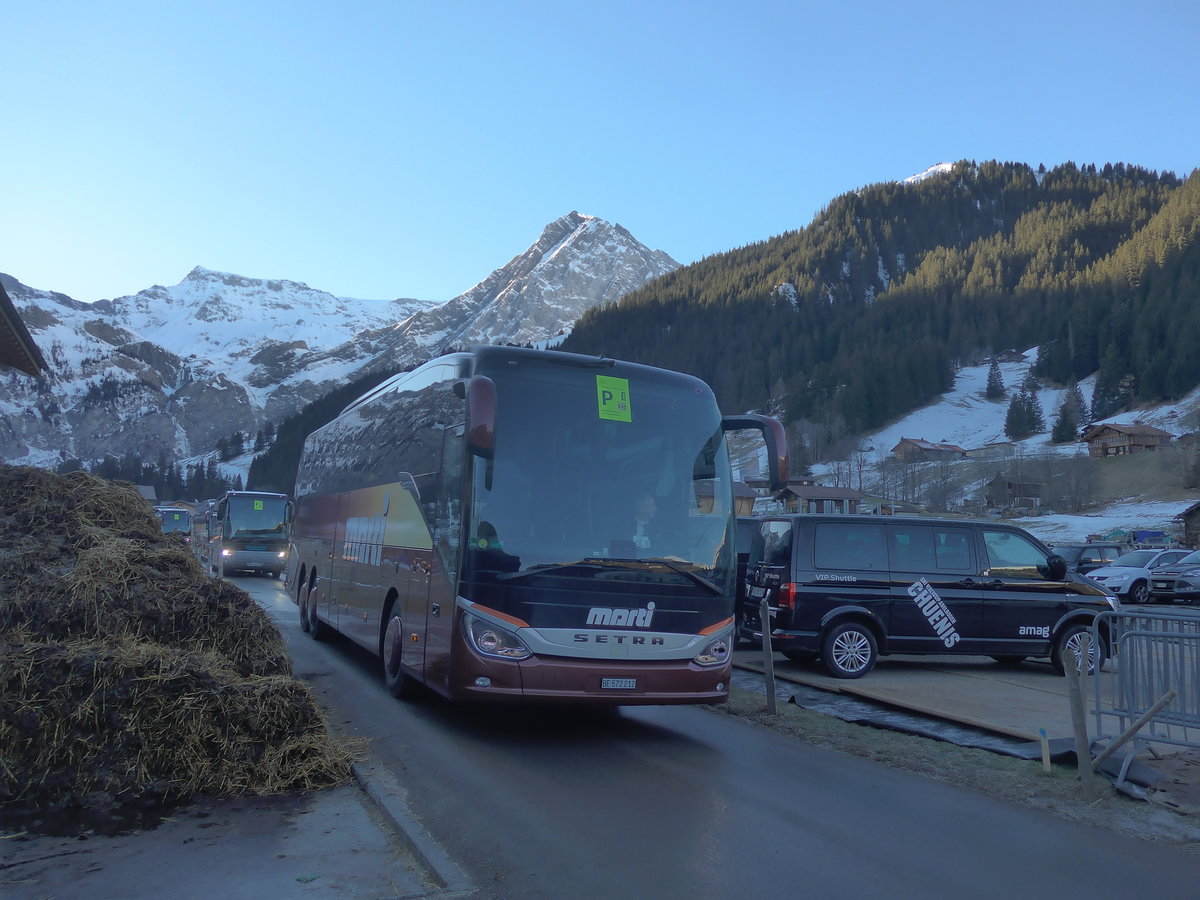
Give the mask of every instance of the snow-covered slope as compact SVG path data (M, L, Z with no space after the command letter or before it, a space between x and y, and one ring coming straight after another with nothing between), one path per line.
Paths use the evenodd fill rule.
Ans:
M1024 360L998 363L1008 394L1004 399L988 400L984 396L990 363L962 368L957 374L953 390L941 396L939 400L863 437L859 446L875 448L875 455L886 455L903 437L923 439L936 443L950 443L969 450L1009 440L1004 433L1004 422L1010 396L1020 387L1036 358L1036 347L1022 353ZM1176 435L1186 430L1183 421L1189 413L1200 409L1200 388L1178 402L1116 414L1102 421L1133 424L1149 424ZM1050 453L1072 455L1087 451L1083 444L1053 444L1048 431L1017 442L1026 456ZM1048 427L1052 426L1063 399L1064 389L1043 388L1036 393ZM1079 382L1084 398L1090 400L1094 383L1094 376ZM827 474L829 466L813 468Z
M390 325L434 304L428 301L408 300L377 301L340 298L298 282L249 278L196 267L178 284L171 287L154 286L131 296L100 301L88 307L92 314L136 334L175 355L227 361L226 376L238 381L252 381L258 373L253 358L267 348L280 345L317 349L335 346L351 339L364 330Z
M902 438L919 438L935 443L950 443L969 451L1008 440L1003 431L1008 399L989 401L984 396L990 363L964 368L957 373L954 389L932 404L908 414L897 421L862 438L859 446L875 448L868 454L873 461L883 459ZM1200 498L1199 494L1194 500L1160 501L1133 497L1077 515L1056 513L1016 521L1047 542L1084 540L1089 534L1103 534L1114 530L1157 529L1170 531L1173 517ZM1152 425L1177 436L1192 430L1191 424L1200 408L1200 388L1175 403L1115 414L1103 422ZM1027 458L1046 455L1075 456L1088 454L1084 443L1053 444L1048 431L1017 442L1018 451ZM1010 394L1020 387L1036 357L1035 347L1024 352L1025 360L999 363L1000 373ZM1044 388L1037 393L1048 426L1052 426L1063 399L1063 389ZM813 465L812 470L819 480L831 483L832 464ZM1095 377L1079 382L1084 398L1090 399Z

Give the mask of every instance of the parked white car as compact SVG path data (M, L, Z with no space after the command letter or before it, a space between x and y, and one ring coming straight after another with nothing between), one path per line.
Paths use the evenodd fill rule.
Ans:
M1125 553L1106 566L1088 572L1086 576L1096 581L1108 591L1118 596L1123 603L1142 604L1150 600L1152 570L1177 562L1192 551L1185 549L1141 549Z

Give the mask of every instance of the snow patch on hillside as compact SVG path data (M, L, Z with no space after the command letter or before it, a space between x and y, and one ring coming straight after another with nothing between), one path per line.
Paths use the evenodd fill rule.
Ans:
M883 428L864 436L860 444L875 462L886 457L902 438L919 438L935 443L949 443L970 450L1009 440L1004 433L1004 421L1010 397L1017 392L1036 359L1036 347L1023 352L1024 359L998 364L1008 396L991 402L984 397L990 362L961 369L956 376L954 388L934 403L913 412ZM1089 534L1102 534L1118 529L1159 529L1169 531L1174 517L1195 502L1147 502L1133 496L1102 509L1080 515L1062 514L1015 520L1046 542L1084 540ZM1111 423L1152 425L1178 437L1194 428L1191 424L1200 405L1200 387L1175 403L1122 412L1101 421ZM1015 443L1020 453L1029 458L1049 454L1066 456L1087 455L1085 443L1053 444L1048 431ZM1065 393L1063 388L1043 388L1037 394L1048 428L1052 427ZM811 468L817 480L830 484L831 464L815 464ZM1095 376L1079 382L1085 401L1090 402Z

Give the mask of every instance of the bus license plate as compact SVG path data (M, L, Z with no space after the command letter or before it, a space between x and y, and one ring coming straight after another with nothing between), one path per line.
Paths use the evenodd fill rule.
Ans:
M623 678L601 677L601 689L637 689L637 680L634 678Z

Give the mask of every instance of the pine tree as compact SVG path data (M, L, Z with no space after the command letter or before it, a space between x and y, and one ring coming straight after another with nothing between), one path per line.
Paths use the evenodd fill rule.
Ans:
M1008 406L1005 419L1004 432L1011 440L1018 440L1028 435L1024 418L1025 412L1019 394L1012 397Z
M1023 389L1011 399L1005 421L1005 433L1010 439L1019 440L1046 430L1044 415L1040 403L1034 394Z
M985 391L985 398L991 400L998 399L1004 397L1007 393L999 367L998 361L993 358L988 374Z
M1031 434L1040 433L1046 431L1046 425L1044 413L1036 392L1027 390L1024 394L1027 423Z
M1068 392L1068 397L1076 413L1077 420L1080 425L1084 424L1087 419L1088 410L1088 406L1084 398L1083 393L1078 383L1072 382Z
M1077 439L1079 422L1070 397L1067 396L1060 406L1052 432L1052 442L1058 444L1071 442Z

